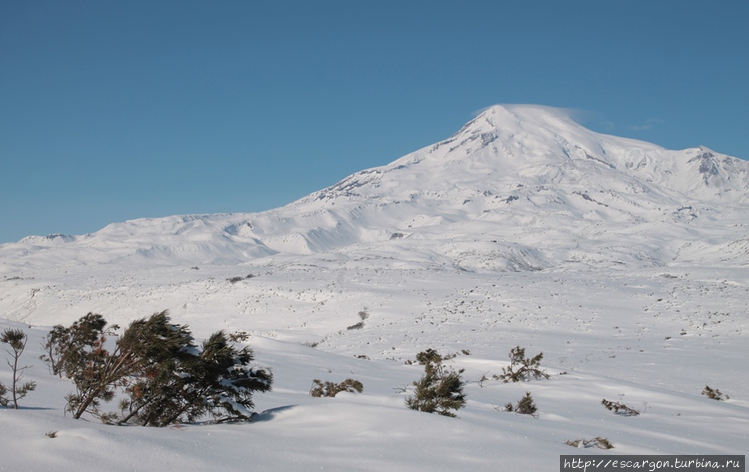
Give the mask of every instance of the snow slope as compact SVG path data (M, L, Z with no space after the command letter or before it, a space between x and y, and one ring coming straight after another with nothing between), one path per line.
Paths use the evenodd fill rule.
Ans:
M559 454L745 454L749 443L748 310L749 306L748 163L702 148L672 151L647 143L598 134L579 126L561 110L531 106L491 106L448 139L378 168L365 170L284 207L257 214L193 215L115 223L90 235L33 237L0 246L0 319L0 327L22 327L29 335L26 377L39 383L17 411L0 409L0 467L20 470L115 470L467 470L557 470ZM38 359L40 340L50 325L70 323L91 310L120 325L164 309L202 338L219 329L247 331L258 362L274 370L274 392L256 396L257 422L239 425L194 424L162 429L108 426L63 416L64 396L72 385L49 375ZM427 347L459 355L449 363L464 370L468 403L455 420L408 410L403 403L423 370L405 362ZM519 345L532 355L542 351L551 380L516 384L477 380L502 372L510 348ZM320 400L307 395L313 379L340 381L351 376L364 384L364 393ZM494 409L517 401L529 390L539 406L538 419ZM573 449L563 441L604 436L616 446L613 450ZM601 398L623 402L642 411L638 417L619 417L601 407ZM730 395L727 401L713 401L699 394L707 384ZM360 329L354 329L360 310L370 314ZM9 383L9 371L1 365L0 382Z

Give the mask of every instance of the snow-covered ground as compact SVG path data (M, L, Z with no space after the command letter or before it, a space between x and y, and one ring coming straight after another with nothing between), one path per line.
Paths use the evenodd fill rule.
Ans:
M557 470L560 454L745 454L749 445L749 272L749 207L749 164L702 148L672 152L651 144L596 134L572 122L558 110L520 106L490 108L450 138L379 168L366 170L280 209L254 214L180 216L115 223L92 235L33 237L0 246L0 328L19 327L28 334L25 377L38 383L17 411L0 408L0 470L119 471L146 470ZM73 384L50 375L39 359L41 339L53 324L68 324L92 311L121 326L164 309L201 339L218 330L249 332L257 363L274 371L274 391L254 396L258 417L249 424L182 424L167 428L118 427L64 416L65 397ZM428 347L457 356L446 363L463 371L468 403L453 419L406 409L405 402L424 368L406 363ZM550 379L510 385L490 378L509 364L508 352L519 345L531 356L541 352ZM340 382L349 377L363 382L363 394L342 393L333 399L309 396L312 379ZM538 418L500 411L507 402L516 403L528 391L539 407ZM615 449L573 449L564 441L607 437ZM603 398L640 410L639 417L618 416L600 405ZM720 402L700 395L706 384L731 397ZM10 370L1 363L0 382L10 383ZM354 329L363 310L368 314L361 329Z
M39 290L43 324L68 323L92 310L119 324L169 307L176 322L189 324L198 337L219 329L248 331L259 364L274 370L274 392L254 396L259 418L249 425L182 425L164 429L106 426L93 421L77 421L63 415L64 395L73 389L69 382L49 375L38 358L45 328L10 322L0 323L0 327L20 327L31 336L24 359L33 366L25 375L39 384L16 411L0 409L2 466L9 470L99 470L152 470L157 469L216 470L497 470L498 464L523 470L555 470L559 455L580 451L564 444L565 440L603 436L616 446L610 451L584 449L591 454L742 454L749 444L749 377L747 373L749 322L746 315L749 292L745 271L697 268L621 271L469 273L455 269L399 268L346 265L311 256L303 263L256 263L233 267L173 268L117 274L87 274L80 280L46 281L51 285L78 286L77 290ZM464 370L468 403L455 419L408 410L404 404L412 383L423 375L422 367L404 363L430 346L444 354L461 353L448 364ZM524 346L530 356L542 351L550 379L517 384L477 380L503 372L511 347ZM351 377L364 383L363 394L340 394L335 398L312 398L308 393L314 378L338 382ZM515 403L529 390L539 407L538 418L495 410L508 402ZM642 411L638 417L616 416L599 404L604 397ZM700 394L706 384L731 396L727 401L714 401ZM1 282L4 294L31 281L5 279ZM370 313L362 329L346 329L358 322L362 309ZM232 283L226 278L253 273L255 277ZM9 369L2 368L0 380L9 383ZM44 433L58 431L54 440Z

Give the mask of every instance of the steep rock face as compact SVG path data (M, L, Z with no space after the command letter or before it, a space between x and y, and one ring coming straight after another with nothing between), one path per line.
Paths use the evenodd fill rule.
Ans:
M73 263L146 261L162 264L209 263L228 264L279 253L306 254L333 251L355 258L371 252L385 253L396 259L410 258L452 264L468 270L525 270L581 266L664 265L704 256L706 264L722 260L720 247L731 247L732 264L746 264L749 257L742 241L749 201L749 163L702 148L673 151L645 142L594 133L575 122L561 109L519 105L490 107L449 138L405 156L385 166L364 170L284 207L256 214L200 215L138 220L115 224L86 236L32 237L0 247L0 259L17 264Z

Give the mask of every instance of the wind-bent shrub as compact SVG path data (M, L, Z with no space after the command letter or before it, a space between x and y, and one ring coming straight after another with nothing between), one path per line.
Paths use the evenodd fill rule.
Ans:
M7 407L11 405L14 409L18 409L18 401L26 396L28 392L33 391L37 384L33 381L21 383L23 376L23 371L30 366L19 367L18 362L25 348L28 339L26 334L22 330L9 328L3 331L0 337L0 342L10 346L11 351L6 351L11 357L13 361L6 361L12 372L12 382L10 390L0 382L0 405ZM5 396L9 392L10 398Z
M268 370L249 368L254 356L249 347L236 349L223 331L216 332L198 348L187 326L172 324L166 310L148 318L134 321L116 341L111 352L105 348L110 331L104 331L106 323L100 315L87 316L69 328L61 328L48 337L50 366L58 365L57 369L73 381L77 390L67 396L67 409L76 419L86 412L107 422L122 424L129 423L147 426L164 426L179 421L193 421L207 415L219 421L249 420L253 406L252 392L271 390L272 376ZM100 411L101 403L111 401L119 391L128 395L120 403L121 414ZM60 342L70 339L79 339L77 353L70 353Z
M584 439L568 440L564 443L570 446L581 448L596 447L600 449L610 449L614 448L607 438L598 436L588 440Z
M602 405L608 410L620 415L625 416L637 416L641 413L637 410L627 406L627 405L620 402L613 402L602 398Z
M511 382L529 381L532 378L538 379L540 378L549 379L550 377L547 373L540 368L540 362L544 356L542 352L534 357L529 359L525 357L525 349L517 346L510 351L509 355L511 363L509 367L503 368L503 373L498 377L506 383Z
M454 417L457 415L450 410L457 410L465 406L464 382L461 377L462 369L457 372L449 368L444 367L441 362L442 358L436 351L430 349L417 355L417 360L424 363L425 369L425 375L418 381L412 382L415 387L414 395L405 400L407 407L411 409L431 413L437 413L444 416Z
M338 384L329 381L323 382L318 379L314 379L312 388L310 390L310 395L314 397L335 397L339 392L361 393L363 390L363 386L360 381L349 378Z

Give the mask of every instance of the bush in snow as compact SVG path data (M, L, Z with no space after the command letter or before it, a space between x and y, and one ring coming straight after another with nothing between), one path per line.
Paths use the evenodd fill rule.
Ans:
M360 393L363 391L363 387L362 383L356 380L349 378L338 384L329 381L323 382L318 379L314 379L312 388L310 390L310 395L314 397L334 397L341 392L348 392L352 393L356 392Z
M550 376L540 368L540 362L543 357L542 352L534 357L529 359L525 357L525 349L517 346L510 351L509 355L511 363L509 367L502 369L504 373L499 376L505 383L514 382L526 381L532 378L538 379L541 378L549 379Z
M25 333L21 330L9 328L3 331L0 337L0 342L9 345L11 350L6 352L11 356L12 362L8 359L7 363L12 371L12 383L9 391L7 387L0 383L0 404L4 407L8 407L12 405L13 409L18 409L18 401L26 396L28 392L33 391L37 385L33 381L22 383L23 371L29 366L20 367L18 362L25 348L28 339ZM10 392L10 397L5 396Z
M610 449L614 448L607 438L603 438L599 436L588 440L583 439L569 440L565 441L565 444L569 445L569 446L581 448L596 447L600 449Z
M272 379L269 371L249 369L249 365L253 358L252 351L247 347L238 350L230 344L228 336L222 331L215 333L198 349L187 326L172 324L166 310L146 318L134 321L113 344L107 340L114 332L105 329L106 323L102 316L89 314L68 328L56 327L48 337L47 358L53 372L58 371L73 381L76 390L67 396L68 403L66 408L77 420L85 412L110 423L132 423L147 426L164 426L179 421L193 421L208 414L219 421L238 420L249 420L253 405L251 398L253 391L270 391ZM118 392L128 396L120 402L121 414L101 412L101 402L111 401ZM63 344L72 339L72 344Z
M118 423L132 423L148 426L164 426L182 421L191 422L208 415L220 422L250 420L253 406L252 393L270 391L272 382L271 372L263 369L253 369L249 367L254 355L249 347L238 349L231 345L224 331L216 332L207 339L199 349L193 344L191 335L185 326L168 325L168 319L158 319L156 327L161 331L166 327L171 329L172 344L164 350L162 336L148 338L154 341L148 346L138 346L147 362L138 380L129 384L126 389L129 397L121 402L122 416ZM136 341L142 328L138 328L131 334ZM122 339L127 339L127 330Z
M620 402L614 402L604 399L603 399L601 403L607 409L623 416L637 416L641 413L638 410L631 408L624 404Z
M530 392L526 392L525 396L520 399L514 407L510 401L505 406L505 411L518 413L530 415L537 419L537 407L532 397Z
M718 401L724 400L723 396L724 394L718 389L713 389L706 385L701 394ZM725 399L730 399L729 395L725 395Z
M435 351L430 349L417 355L417 360L425 365L425 374L420 380L413 383L415 387L414 396L407 399L406 404L410 409L432 413L437 413L444 416L455 417L456 415L450 410L458 410L465 405L464 383L461 377L463 370L457 372L442 365L442 357Z

